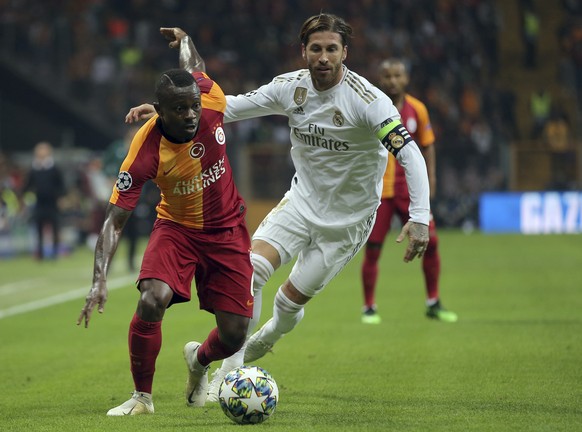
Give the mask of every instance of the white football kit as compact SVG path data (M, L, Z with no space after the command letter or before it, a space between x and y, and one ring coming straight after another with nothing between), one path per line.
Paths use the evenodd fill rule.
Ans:
M380 202L383 175L386 168L389 146L405 170L411 201L409 211L411 221L428 225L430 212L428 179L425 162L419 149L405 131L391 133L392 140L381 141L388 124L399 123L400 116L389 97L364 78L344 67L341 83L325 91L317 91L313 86L309 71L305 69L280 75L258 89L239 96L227 96L227 107L224 119L225 123L268 115L286 115L289 120L292 158L296 172L289 190L279 204L265 219L252 238L265 240L278 250L283 264L296 256L298 260L289 277L294 286L303 294L311 297L321 290L353 257L366 241L374 221L375 213Z

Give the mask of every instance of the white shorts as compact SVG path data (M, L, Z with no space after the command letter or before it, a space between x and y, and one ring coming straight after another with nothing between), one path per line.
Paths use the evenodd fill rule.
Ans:
M278 251L282 264L287 263L297 256L297 260L288 278L296 289L305 296L312 297L319 293L351 260L366 242L374 223L375 213L359 224L343 228L329 228L313 225L297 209L287 193L277 206L267 215L253 235L253 240L262 240L270 244Z

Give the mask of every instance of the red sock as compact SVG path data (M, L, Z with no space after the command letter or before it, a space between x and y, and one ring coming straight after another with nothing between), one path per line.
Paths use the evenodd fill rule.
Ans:
M161 322L148 322L144 321L135 314L130 324L128 341L129 346L131 369L136 391L152 393L153 378L155 370L155 363L161 348L162 338Z
M210 333L206 340L202 344L198 350L197 354L198 360L201 365L206 366L213 361L224 359L229 357L240 349L240 347L230 348L220 341L218 329L214 328Z
M375 290L378 274L378 261L381 253L381 249L377 247L366 247L364 259L362 266L362 277L364 296L364 302L366 307L372 307L375 303Z
M435 300L439 298L439 288L440 264L440 256L438 250L438 237L435 235L430 237L428 245L423 258L422 265L425 281L427 299L431 300Z

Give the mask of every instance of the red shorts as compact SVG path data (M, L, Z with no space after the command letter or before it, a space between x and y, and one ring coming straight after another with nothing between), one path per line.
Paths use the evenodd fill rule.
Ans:
M189 301L191 297L191 282L195 279L200 308L213 313L216 309L248 317L252 317L253 304L252 283L253 270L250 257L251 244L249 235L245 224L229 228L204 231L188 228L166 219L156 219L143 259L139 279L158 279L168 284L175 294L170 304Z
M408 208L410 204L409 197L395 197L393 198L382 198L381 203L377 211L377 214L375 222L367 242L374 244L383 244L386 236L390 230L393 216L397 214L403 226L408 221L409 217ZM432 215L429 224L429 241L436 237L436 227Z

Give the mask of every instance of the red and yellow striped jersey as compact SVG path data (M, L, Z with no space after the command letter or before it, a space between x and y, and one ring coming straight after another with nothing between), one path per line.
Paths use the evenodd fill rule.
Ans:
M419 100L407 94L404 99L403 106L400 111L401 121L415 141L419 147L426 147L434 144L435 138L434 134L426 106ZM401 196L403 195L408 196L408 190L406 182L404 170L398 163L393 155L389 154L388 164L383 179L383 185L382 198L391 198L396 195Z
M235 185L231 168L226 152L226 139L223 127L223 119L226 106L226 98L221 88L204 73L196 72L193 75L201 91L202 110L198 130L194 138L188 143L178 144L170 142L162 133L159 117L156 115L144 124L133 138L128 154L121 166L117 182L110 198L111 203L127 210L133 210L137 204L142 189L146 181L151 180L156 183L160 191L161 199L156 209L158 218L171 220L184 226L197 229L210 229L231 227L240 225L247 209Z

